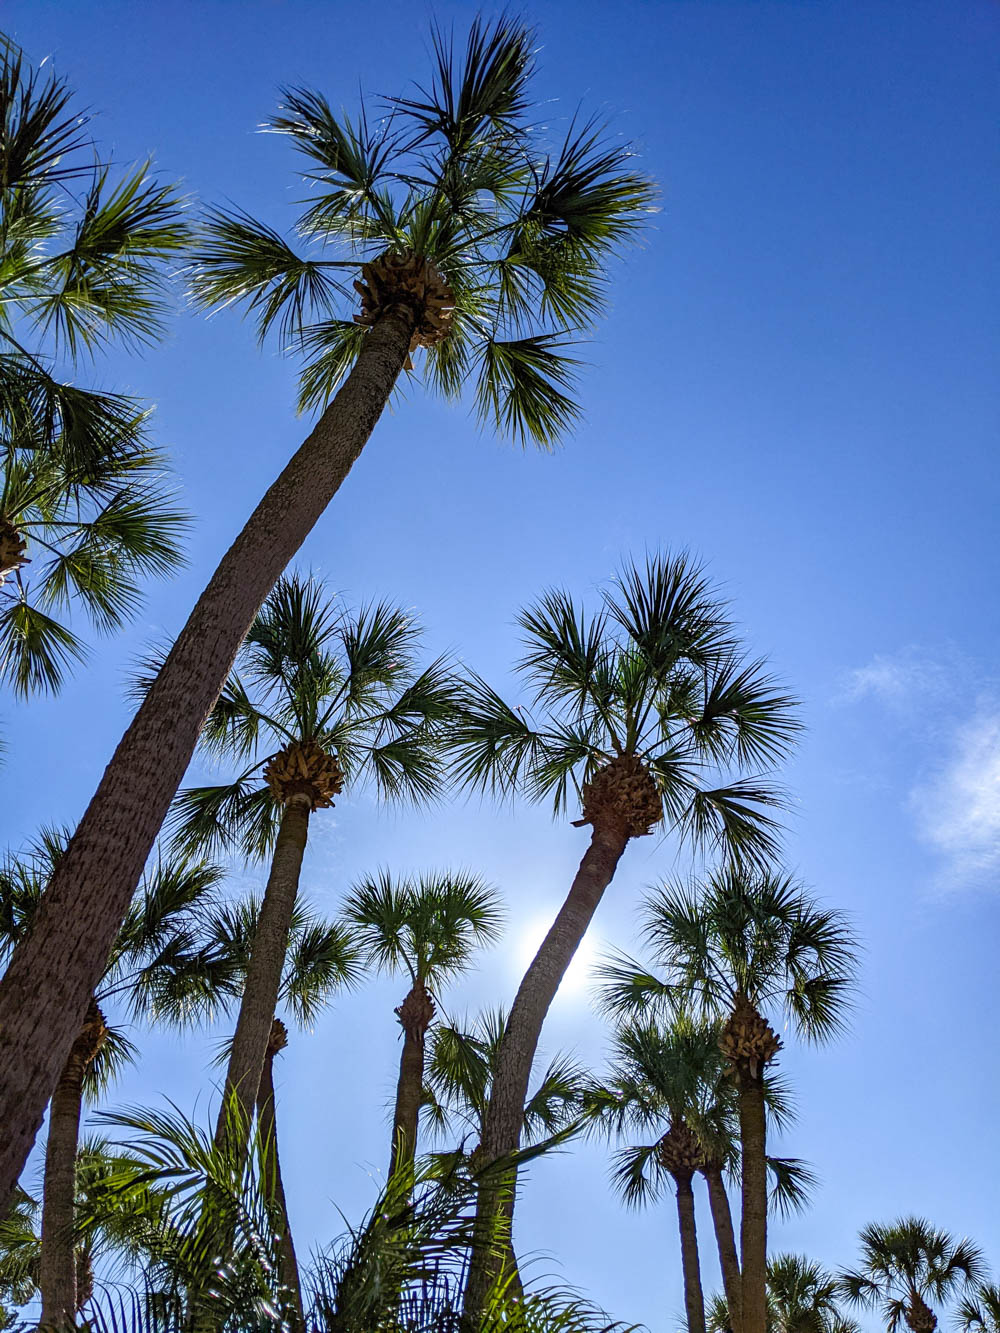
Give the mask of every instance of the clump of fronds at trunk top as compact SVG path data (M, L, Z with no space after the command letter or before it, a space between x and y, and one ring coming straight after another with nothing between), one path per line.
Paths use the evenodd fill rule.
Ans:
M720 1033L719 1040L720 1050L738 1075L755 1080L761 1077L765 1068L774 1060L783 1045L781 1039L749 1000L740 995Z
M411 323L411 351L424 350L424 377L434 389L453 399L469 388L480 419L519 440L549 446L572 424L579 410L571 392L577 362L568 347L604 310L610 261L639 231L653 205L651 181L633 167L631 147L597 123L568 117L557 132L540 126L531 100L534 33L517 19L491 21L474 20L463 51L439 30L433 33L433 72L430 84L384 102L352 119L336 114L321 93L292 87L267 128L286 137L308 160L309 202L294 222L294 239L238 210L214 210L191 276L196 297L207 305L239 304L255 319L261 339L277 328L283 346L304 357L299 404L308 409L325 404L354 363L372 326L395 311Z
M292 743L273 757L264 770L263 776L279 805L285 805L296 794L307 796L311 809L333 806L333 797L342 792L344 775L335 755L311 739Z
M578 823L617 827L629 838L650 834L663 821L663 805L661 795L651 774L639 758L631 753L617 757L596 773L591 781L583 785L581 796L583 817Z

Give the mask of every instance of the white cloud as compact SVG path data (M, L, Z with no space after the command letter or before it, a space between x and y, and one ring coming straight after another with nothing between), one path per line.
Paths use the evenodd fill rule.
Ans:
M969 664L952 650L934 657L914 646L891 656L877 653L869 664L847 672L842 680L838 698L843 702L856 702L869 698L898 709L905 709L930 696L940 697L950 692L958 680L969 677Z
M982 708L974 717L959 726L953 736L947 758L937 771L912 789L910 800L923 839L945 858L946 880L953 886L973 884L987 888L989 879L1000 884L1000 710Z

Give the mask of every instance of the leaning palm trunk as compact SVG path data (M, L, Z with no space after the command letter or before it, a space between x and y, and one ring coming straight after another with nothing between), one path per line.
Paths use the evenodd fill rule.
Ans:
M675 1177L683 1275L687 1333L705 1333L705 1316L703 1292L701 1283L693 1188L691 1175Z
M767 1190L766 1117L763 1080L758 1078L741 1078L739 1089L739 1108L742 1166L741 1271L741 1305L742 1333L767 1333L767 1308L766 1287L767 1265Z
M396 1010L404 1035L393 1121L393 1134L389 1170L390 1177L398 1169L412 1165L416 1150L419 1114L423 1096L426 1032L434 1014L434 1004L422 980L417 978L401 1006Z
M313 430L262 499L213 575L116 751L41 902L31 932L15 952L0 988L0 1067L5 1071L0 1096L0 1210L5 1209L41 1122L42 1117L154 841L196 745L199 731L223 684L239 646L269 590L316 523L359 456L387 402L407 356L417 317L409 308L395 306L368 332L354 369Z
M304 792L290 795L281 819L267 883L254 936L216 1131L216 1145L226 1144L236 1124L249 1131L268 1050L297 895L302 862L307 843L311 801ZM235 1120L230 1111L234 1097L242 1113Z
M518 1150L531 1070L544 1020L561 982L614 875L629 838L621 829L594 825L591 840L563 906L522 979L506 1025L486 1115L482 1144L484 1161L491 1162ZM513 1212L515 1180L497 1181L491 1176L490 1183L481 1188L478 1201L476 1242L466 1294L466 1317L475 1321L483 1311L491 1284L507 1269L514 1269L510 1230ZM501 1231L497 1236L496 1216L502 1214Z
M274 1057L286 1044L287 1036L283 1023L274 1018L257 1097L258 1128L263 1148L263 1164L266 1188L276 1215L278 1235L278 1271L280 1282L299 1329L304 1328L305 1322L300 1278L290 1225L279 1157L273 1072Z
M723 1179L721 1168L717 1164L709 1163L703 1170L708 1189L709 1199L731 1329L732 1333L742 1333L742 1306L741 1275L729 1200Z
M86 1021L73 1044L52 1098L45 1158L39 1275L42 1326L56 1328L73 1327L78 1306L74 1225L75 1221L76 1165L85 1073L103 1043L106 1027L98 1006L91 1000Z

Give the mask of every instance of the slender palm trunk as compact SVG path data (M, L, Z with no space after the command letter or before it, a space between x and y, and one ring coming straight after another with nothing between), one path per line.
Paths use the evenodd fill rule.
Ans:
M53 1091L157 833L194 750L200 729L220 690L239 647L263 601L350 471L381 415L406 358L417 316L400 306L385 314L366 336L357 364L319 422L265 495L213 575L115 753L38 908L31 931L15 951L0 987L0 1212L5 1212Z
M264 1147L264 1167L266 1184L277 1215L279 1228L278 1275L300 1329L305 1325L300 1275L291 1230L279 1156L276 1117L276 1108L273 1077L273 1062L278 1050L282 1049L286 1040L284 1026L275 1018L267 1051L257 1097L258 1127Z
M486 1115L482 1142L483 1160L488 1163L514 1152L519 1145L530 1074L544 1020L562 979L588 928L629 840L620 829L596 826L565 901L522 980L507 1020ZM492 1282L513 1260L510 1232L514 1207L515 1180L500 1181L494 1177L480 1189L477 1207L476 1242L466 1291L465 1316L474 1322L481 1314Z
M401 1055L393 1122L393 1132L389 1170L390 1177L402 1166L412 1164L416 1151L419 1114L422 1100L425 1062L425 1038L427 1029L434 1016L434 1004L421 978L417 978L400 1008L396 1010L404 1035Z
M298 889L302 862L307 842L311 803L308 796L297 792L290 797L281 818L267 883L256 929L227 1072L215 1137L218 1146L228 1142L233 1125L231 1104L234 1093L240 1111L239 1131L249 1142L249 1131L265 1061L286 957L288 940Z
M39 1287L41 1298L41 1325L54 1328L73 1327L78 1306L75 1242L76 1165L85 1073L104 1040L106 1026L100 1010L91 997L86 1019L71 1048L51 1101L44 1170Z
M741 1270L741 1300L742 1333L767 1333L766 1273L767 1267L767 1199L766 1118L763 1079L742 1074L739 1083L739 1108L742 1166Z
M718 1165L710 1164L703 1171L706 1180L726 1299L732 1333L742 1333L742 1303L741 1276L730 1205L721 1170Z
M705 1333L705 1313L700 1268L692 1178L690 1174L675 1176L683 1275L687 1333Z

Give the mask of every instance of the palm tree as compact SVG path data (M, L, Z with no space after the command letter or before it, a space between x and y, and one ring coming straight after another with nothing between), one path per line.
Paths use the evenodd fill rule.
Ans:
M83 656L83 646L70 627L51 615L76 602L102 631L116 627L138 605L137 575L166 572L180 561L176 540L182 523L158 480L164 462L143 439L146 414L134 400L62 382L74 364L113 340L136 346L157 339L167 311L166 266L189 240L177 191L148 177L148 166L118 174L88 136L89 116L73 108L70 90L55 74L31 71L18 49L5 39L0 50L0 536L0 674L21 694L58 687L68 663ZM26 567L34 562L36 578L32 583Z
M735 627L702 573L685 558L656 555L640 567L628 563L617 576L596 615L586 616L566 592L552 591L520 616L527 651L519 664L542 715L536 726L525 710L508 705L482 680L473 677L455 737L457 776L474 787L504 795L520 788L530 799L551 799L558 815L572 796L583 806L578 825L590 825L590 842L564 903L521 982L510 1013L483 1139L488 1161L516 1150L530 1069L548 1008L630 841L654 832L674 832L698 846L716 847L739 863L754 865L774 854L776 825L769 812L780 800L764 773L789 749L798 728L791 699L777 688L761 664L741 657ZM482 1300L489 1276L476 1264L470 1282L471 1302Z
M981 1284L973 1291L962 1298L957 1310L956 1321L963 1333L1000 1333L1000 1286L996 1285Z
M705 881L663 887L648 898L642 910L642 936L664 974L660 977L623 955L606 967L601 999L606 1011L623 1019L662 1003L668 1012L681 1005L723 1022L718 1042L738 1095L741 1157L741 1333L766 1333L767 1187L766 1076L782 1044L764 1014L783 1013L796 1031L810 1040L826 1040L842 1028L856 968L856 948L850 927L841 913L823 908L789 877L767 870L753 871L732 866L710 874Z
M860 1333L860 1326L843 1314L838 1305L839 1284L837 1278L817 1263L799 1255L783 1254L774 1257L768 1264L767 1281L768 1333ZM727 1300L717 1296L709 1304L708 1333L729 1333L732 1328Z
M738 1173L740 1155L736 1093L717 1044L721 1025L679 1014L666 1024L641 1019L622 1025L613 1033L610 1066L603 1079L588 1086L583 1098L593 1125L609 1135L637 1132L656 1135L654 1141L625 1147L614 1154L613 1183L628 1206L641 1206L658 1200L668 1177L673 1183L677 1199L688 1328L704 1330L705 1321L694 1207L693 1179L700 1174L706 1181L732 1333L740 1333L741 1274L724 1174ZM810 1170L797 1159L767 1158L772 1181L770 1206L785 1214L803 1206L813 1179ZM775 1124L788 1125L792 1115L784 1086L771 1076L765 1088L768 1112Z
M270 868L243 988L219 1120L219 1134L226 1130L230 1095L238 1098L246 1125L252 1117L277 1004L311 817L316 809L331 807L346 783L352 789L370 779L383 799L427 801L438 788L437 730L451 712L453 689L443 659L418 672L414 658L420 631L409 615L382 602L351 612L328 599L321 583L294 575L280 579L252 627L232 673L204 728L205 747L242 764L237 777L226 784L185 789L179 792L173 820L174 835L184 849L237 848L249 857L270 854Z
M904 1323L912 1333L934 1333L938 1320L928 1301L942 1302L983 1279L985 1268L982 1253L969 1239L957 1240L946 1232L934 1227L925 1219L909 1215L888 1224L869 1224L860 1231L861 1263L857 1269L843 1272L840 1279L841 1291L847 1300L862 1307L878 1308L890 1333Z
M498 938L503 917L497 893L479 877L467 872L445 872L395 879L385 870L356 884L343 906L343 917L355 935L370 965L388 973L404 972L410 983L408 993L395 1011L403 1036L392 1129L389 1174L411 1170L416 1151L419 1117L424 1091L426 1034L436 1013L436 999L443 983L468 969L474 949Z
M323 408L316 426L264 496L211 578L106 770L32 931L0 985L0 1063L9 1073L0 1103L0 1200L9 1197L128 900L239 645L269 591L343 482L379 419L414 345L422 349L429 387L454 397L472 383L478 413L506 434L547 443L565 432L577 413L570 386L575 362L566 344L601 313L610 261L634 236L651 206L652 186L634 169L626 142L606 139L595 122L572 123L561 142L548 147L531 108L532 34L515 20L473 23L464 55L437 38L435 79L430 89L393 100L391 115L338 119L318 93L292 90L272 125L308 157L311 201L298 226L305 252L295 250L275 231L238 213L216 216L195 285L204 301L242 303L256 316L262 336L272 328L304 353L303 402ZM83 936L75 928L80 915L92 924Z
M186 1008L186 976L197 969L200 918L222 878L220 869L205 862L159 860L149 869L121 928L52 1097L45 1157L38 1283L41 1296L43 1325L58 1327L72 1323L79 1308L74 1234L80 1122L84 1096L96 1097L136 1054L130 1040L104 1016L109 1003L124 1002L133 1016L175 1017ZM0 872L0 957L7 954L29 928L46 882L66 843L67 834L47 833L26 857L9 858Z

